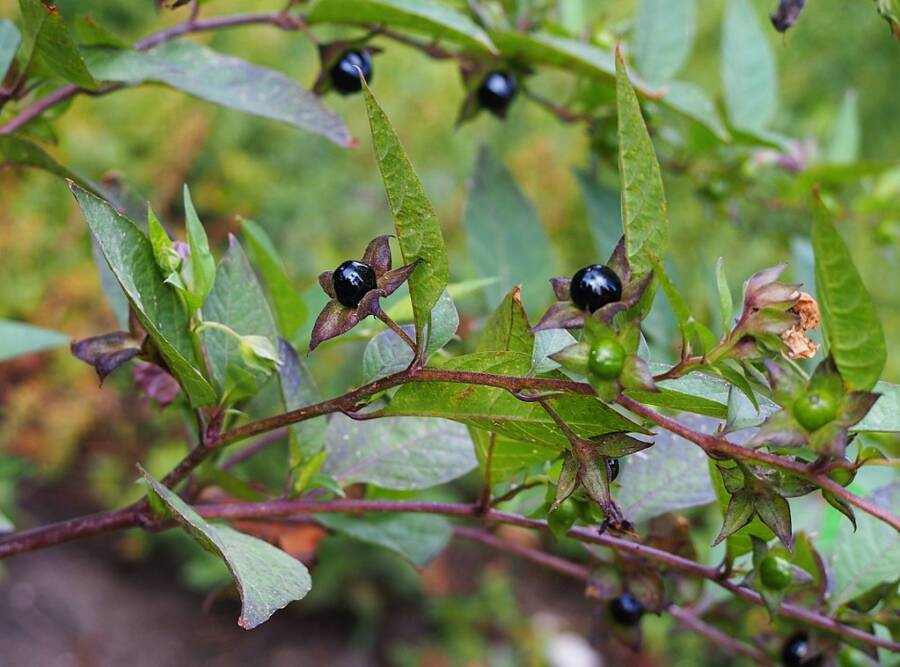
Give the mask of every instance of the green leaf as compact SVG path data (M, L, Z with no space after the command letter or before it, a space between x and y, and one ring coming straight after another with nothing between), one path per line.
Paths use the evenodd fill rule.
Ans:
M575 170L575 174L582 189L589 225L597 255L601 257L609 256L615 248L622 234L621 209L621 202L619 192L592 178L587 172L580 170Z
M620 461L621 473L614 487L614 496L625 517L634 522L642 522L664 513L708 504L716 500L706 465L706 455L701 449L668 431L661 430L655 438L653 446ZM678 420L695 429L708 430L713 420L689 416L681 416Z
M724 268L724 257L719 257L716 263L716 280L718 293L723 335L727 334L734 325L733 298L729 287L727 281Z
M109 204L72 184L71 189L108 264L146 331L189 398L194 408L215 402L215 392L202 373L194 352L187 315L175 292L165 285L156 264L151 243L135 224L117 213Z
M496 432L515 440L555 446L560 450L567 448L569 442L538 403L520 401L503 389L455 383L430 383L405 385L399 389L385 410L385 414L396 415L441 417ZM552 402L560 415L579 435L586 437L612 432L644 432L640 426L624 417L594 397L588 396L568 396ZM504 376L524 376L531 368L531 355L518 352L491 351L472 354L454 358L441 366L442 370L454 370L487 373Z
M447 255L439 223L433 206L411 164L392 125L367 85L363 81L363 89L370 125L375 153L382 176L389 205L393 214L396 232L404 264L420 262L408 280L417 333L423 331L431 311L447 285L449 272Z
M10 21L3 18L0 22L0 81L4 78L13 62L21 40L21 36L15 25Z
M60 177L69 179L78 183L81 187L94 193L98 192L97 186L83 177L60 164L39 146L27 140L17 136L5 134L0 136L0 164L11 164L31 167L43 170Z
M100 86L91 75L58 9L44 5L40 0L18 0L22 14L23 38L26 52L33 53L33 65L45 68L54 74L76 85L91 90L96 90Z
M769 39L769 32L763 29L749 0L728 0L723 24L721 73L726 107L730 123L736 128L753 132L765 130L773 119L777 104L777 76L775 59Z
M637 8L634 31L634 49L637 68L648 81L656 84L668 81L682 68L690 54L696 31L696 0L640 0Z
M189 290L186 294L189 308L193 311L202 307L207 297L212 290L216 275L216 267L215 260L210 250L207 236L204 227L200 221L190 196L188 186L184 185L183 192L187 241L190 251L190 273ZM232 242L232 247L236 246L236 242Z
M414 355L409 345L391 330L379 332L367 345L363 355L363 382L369 382L405 370L412 363ZM454 303L446 289L431 312L430 325L427 329L427 355L433 354L445 346L454 336L459 325L459 316ZM403 329L411 338L415 339L415 328L404 324Z
M619 173L621 185L621 206L627 254L633 272L637 275L645 274L653 268L645 250L660 258L665 257L668 241L668 224L667 209L660 170L652 143L642 117L639 103L627 75L624 62L619 54L616 61L619 156Z
M900 534L888 525L866 513L858 512L857 517L857 529L854 533L850 522L842 522L828 558L834 578L834 589L829 601L831 609L836 609L880 583L897 580L897 564L900 560ZM900 513L900 483L895 482L874 491L867 500L895 514Z
M249 255L259 271L269 294L282 337L292 340L307 316L306 308L299 292L295 289L287 275L285 268L273 243L263 228L253 221L244 219L241 223L241 229L246 242Z
M761 521L773 532L786 547L790 548L792 544L792 528L790 508L786 499L769 490L769 492L754 495L753 502L754 508Z
M853 262L849 250L833 224L829 213L821 202L816 202L812 231L812 240L815 257L816 290L829 349L846 384L853 390L870 390L878 380L886 361L886 343L881 324L870 296Z
M860 432L900 432L900 385L883 382L878 382L872 391L882 394L874 405L862 420L850 428L851 431Z
M0 319L0 361L10 360L23 355L66 345L70 342L70 337L65 334L22 322Z
M471 295L477 293L492 284L498 282L496 278L491 278L487 279L474 279L453 283L449 283L446 287L446 291L450 298L454 300L458 300ZM391 305L387 310L387 314L393 319L398 322L403 322L412 321L414 317L412 306L408 299L402 299ZM401 287L398 292L400 294L405 287ZM320 293L321 290L317 288Z
M233 576L242 600L242 611L237 623L244 629L252 629L269 619L271 615L291 602L304 598L312 586L308 570L301 562L268 543L235 530L225 525L208 523L188 504L141 468L141 473L151 495L163 503L174 519L205 549L222 558Z
M554 458L559 455L560 448L555 445L548 445L541 443L525 442L474 427L470 427L469 431L475 446L476 453L480 467L485 471L489 453L491 464L491 485L507 482L521 471ZM493 439L493 451L491 452L491 443Z
M468 249L478 273L483 277L497 277L500 281L486 288L490 307L499 302L510 285L523 284L526 309L538 309L546 302L546 280L551 275L553 264L549 239L533 205L523 194L505 165L496 158L487 147L481 146L469 186L463 220Z
M699 123L716 136L720 141L727 142L731 141L731 135L725 127L713 101L702 89L692 83L681 81L670 81L662 88L659 103Z
M490 36L504 57L511 60L523 60L533 65L543 65L561 68L570 72L612 81L615 77L615 63L612 54L584 42L540 32L528 33L517 31L491 31Z
M309 9L307 19L310 24L325 23L374 24L407 29L454 42L466 47L494 53L496 49L487 34L467 16L444 4L433 0L316 0Z
M503 299L496 309L487 320L479 336L476 348L476 352L503 351L512 351L531 355L534 344L534 336L530 331L530 326L521 301L521 289L517 287L511 290Z
M203 306L203 321L223 324L240 336L263 336L274 348L277 340L277 330L268 303L246 256L237 240L232 235L228 250L218 266L214 285ZM203 328L202 336L211 374L230 402L255 394L268 376L266 372L250 367L242 356L240 342L234 336L215 328Z
M448 420L415 418L389 418L369 420L355 420L342 415L336 415L329 420L326 432L326 448L329 455L322 469L344 485L360 482L373 483L383 488L402 490L421 489L439 485L457 478L471 471L477 465L470 436L463 426Z
M292 411L318 402L323 400L320 391L305 362L299 357L291 344L283 338L279 338L279 353L281 364L278 369L282 397L285 410ZM325 418L315 418L293 424L288 427L291 453L290 463L292 467L296 467L320 451L324 445L326 425Z
M157 266L165 274L169 274L166 279L170 283L177 280L180 284L180 279L176 273L175 277L170 274L177 272L183 261L176 250L174 243L154 212L148 206L147 215L148 232Z
M663 262L651 253L649 258L656 277L659 281L676 317L682 337L683 344L689 349L697 335L694 318L686 301L669 279Z
M341 118L325 107L313 93L301 87L292 79L280 72L255 65L236 57L224 55L191 41L178 40L165 43L146 51L123 50L107 47L91 47L84 50L94 77L102 80L127 83L133 85L148 82L158 82L205 100L246 113L283 122L325 137L341 146L351 146L354 142Z
M534 334L534 345L532 355L532 368L530 372L534 374L547 373L561 367L559 363L550 358L550 355L558 353L576 343L576 339L565 329L547 329L539 331Z
M452 529L450 523L443 517L434 515L416 514L371 514L360 517L335 514L318 514L315 519L330 529L360 541L389 549L410 561L414 565L420 568L425 566L441 553L452 537Z
M861 141L861 132L857 101L857 95L855 90L851 89L846 92L841 108L831 132L831 136L825 150L825 160L830 163L852 163L858 161Z
M749 494L745 491L741 490L732 495L725 513L724 523L718 535L712 544L714 546L749 524L754 515L754 508Z

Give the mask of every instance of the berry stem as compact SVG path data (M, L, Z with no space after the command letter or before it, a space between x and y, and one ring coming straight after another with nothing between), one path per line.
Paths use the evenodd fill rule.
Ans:
M399 325L378 306L374 314L375 316L385 324L405 342L412 350L416 359L417 359L420 351L416 342L405 332L403 328Z

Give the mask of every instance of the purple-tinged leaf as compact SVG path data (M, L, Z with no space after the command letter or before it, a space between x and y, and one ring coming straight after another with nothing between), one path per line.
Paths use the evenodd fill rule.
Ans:
M92 337L72 342L71 347L72 354L77 358L94 367L102 384L106 376L123 364L141 354L144 341L137 340L129 332L113 332L113 333Z
M175 378L158 366L145 362L139 362L133 367L132 374L136 385L144 391L147 395L158 403L160 407L165 407L173 402L178 395L180 387Z
M748 524L753 517L754 513L753 503L748 492L742 490L732 495L725 513L724 523L718 535L711 546L715 546Z

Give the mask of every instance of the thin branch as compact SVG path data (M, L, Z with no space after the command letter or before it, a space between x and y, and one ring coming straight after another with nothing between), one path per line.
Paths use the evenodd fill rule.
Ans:
M730 652L743 655L761 664L770 664L768 657L759 649L754 646L739 641L715 627L706 623L696 616L685 609L674 604L667 607L667 611L683 625L693 631L701 635Z
M380 320L386 325L402 340L410 347L414 355L414 359L420 357L417 342L413 341L403 328L399 325L378 306L375 312L375 317Z
M900 518L892 514L888 510L857 496L826 476L819 474L804 464L768 453L747 448L717 437L696 432L677 421L664 416L623 394L616 400L619 404L664 428L698 445L709 455L715 458L725 457L748 461L752 461L791 472L814 483L823 489L877 518L900 532Z

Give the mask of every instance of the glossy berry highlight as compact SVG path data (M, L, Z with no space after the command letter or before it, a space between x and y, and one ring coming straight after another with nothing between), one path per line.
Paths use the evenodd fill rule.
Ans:
M774 590L783 590L789 586L793 578L792 569L789 562L784 559L774 555L770 554L763 558L760 564L759 571L760 579L765 587Z
M802 427L809 432L815 431L834 420L837 415L837 406L835 400L829 393L822 391L812 391L797 399L793 406L793 414Z
M618 275L606 265L594 264L581 269L573 275L570 285L570 298L576 306L591 313L604 306L621 300L622 292L622 284Z
M619 596L611 601L609 607L612 618L619 624L627 626L632 626L638 623L644 612L644 608L641 602L628 592L624 592Z
M358 69L362 71L363 76L367 82L371 82L373 74L373 65L371 55L367 50L349 50L344 53L332 67L329 73L333 88L342 95L347 95L359 92L363 88Z
M619 377L623 369L626 355L623 347L618 341L611 339L601 339L592 344L588 359L588 369L591 374L602 380L611 380Z
M362 262L354 260L347 260L338 266L334 271L332 280L336 298L339 303L349 308L356 308L366 294L377 287L376 275L372 267Z
M515 76L509 72L499 71L493 71L488 74L482 82L477 91L478 101L481 107L500 117L505 116L509 106L518 92L518 85Z
M812 648L807 634L802 632L794 635L789 638L782 649L781 656L782 664L786 667L817 667L822 664L823 660L822 655L812 655Z

